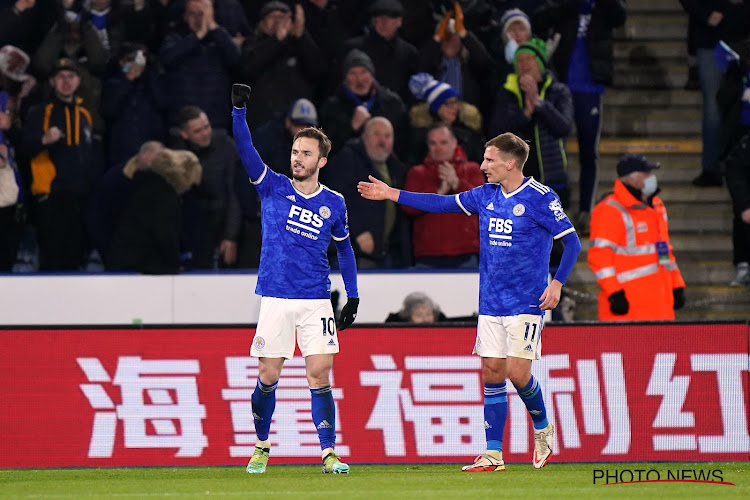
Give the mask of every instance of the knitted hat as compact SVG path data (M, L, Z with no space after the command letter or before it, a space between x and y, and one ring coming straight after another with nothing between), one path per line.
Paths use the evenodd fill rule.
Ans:
M547 61L547 50L546 43L542 40L538 38L532 38L519 46L514 55L513 64L515 73L517 70L517 61L519 54L524 52L529 53L534 56L539 64L541 72L544 73L546 69Z
M364 52L358 49L352 49L345 57L342 63L342 71L344 76L354 67L360 66L363 67L369 71L371 75L375 76L375 70L374 65L370 57Z
M416 98L428 101L430 111L434 114L436 114L441 105L445 103L450 98L454 97L458 98L458 94L454 88L447 83L438 81L431 75L427 73L419 73L411 76L409 82L409 89Z
M524 12L517 8L511 9L504 12L500 20L502 40L506 44L509 38L507 33L511 25L515 22L520 22L524 24L531 34L531 26L529 18Z

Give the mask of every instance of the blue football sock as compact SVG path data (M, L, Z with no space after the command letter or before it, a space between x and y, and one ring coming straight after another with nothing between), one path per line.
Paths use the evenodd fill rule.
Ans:
M546 428L548 426L548 422L541 387L537 379L532 376L529 382L524 388L516 388L520 396L528 410L533 422L534 429L539 430Z
M311 400L312 418L320 439L321 450L334 447L336 438L335 431L335 404L331 386L329 385L319 388L310 388Z
M269 435L272 418L275 409L276 401L275 392L278 381L271 385L267 385L263 383L258 378L256 387L251 397L251 403L257 439L261 441L266 441Z
M484 408L485 430L488 451L495 451L502 452L502 445L505 425L507 417L508 407L506 381L499 384L484 383Z

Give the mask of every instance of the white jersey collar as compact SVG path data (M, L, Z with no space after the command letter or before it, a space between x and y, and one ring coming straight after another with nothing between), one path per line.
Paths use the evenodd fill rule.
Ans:
M533 181L533 177L527 177L529 178L525 178L525 180L518 188L513 191L509 193L505 193L501 185L501 191L503 195L506 199L511 197L519 193L520 192Z

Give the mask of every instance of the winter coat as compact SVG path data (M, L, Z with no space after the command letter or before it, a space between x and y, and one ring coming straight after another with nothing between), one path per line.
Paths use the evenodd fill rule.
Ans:
M356 48L366 53L372 61L375 68L373 76L384 86L397 93L404 102L410 102L414 99L408 87L408 83L410 76L417 72L419 54L416 48L396 34L391 40L387 40L380 36L373 28L369 34L351 39L345 42L341 59L351 50Z
M153 140L164 141L166 134L166 124L164 115L169 98L169 90L166 86L165 76L149 65L140 77L132 81L127 79L118 66L103 82L101 114L108 122L109 165L115 165L125 161L137 153L143 143Z
M465 152L468 159L481 164L484 155L485 145L485 138L482 132L482 116L477 107L471 104L461 101L457 119L450 126L459 144ZM427 156L427 132L432 125L438 123L441 119L431 112L427 103L420 103L410 109L410 121L413 139L408 163L415 163Z
M669 238L666 207L658 196L654 196L650 205L643 203L618 179L615 183L614 192L596 205L592 212L590 224L590 248L587 256L589 265L601 290L599 294L599 320L674 320L673 288L685 288L685 283L677 266ZM623 289L629 304L629 312L624 315L616 315L610 311L609 296ZM660 263L656 242L664 242L668 248L668 261Z
M338 89L335 94L328 98L319 110L319 119L321 127L327 134L332 143L332 153L338 152L350 138L359 136L361 130L352 130L351 125L352 116L357 105L352 99L345 94L342 84ZM399 158L406 158L409 146L408 127L408 115L404 104L398 94L376 83L374 88L375 96L370 112L371 116L383 116L390 121L394 129L394 146Z
M403 211L413 219L413 250L415 257L445 257L479 253L479 220L477 215L468 216L463 213L427 213L404 205ZM404 187L406 191L425 193L436 193L441 183L438 173L439 164L428 155L421 164L410 168L407 174ZM453 195L484 184L485 177L477 163L469 161L461 146L457 146L454 156L450 163L454 166L459 182L458 188L448 194Z
M410 242L406 221L401 210L397 207L396 220L388 242L384 240L386 203L364 199L357 191L357 183L371 175L381 180L381 176L368 156L363 141L357 138L346 143L339 153L332 157L324 168L326 172L326 185L344 196L347 205L351 242L357 256L365 255L379 261L385 260L386 253L393 253L397 261L411 260ZM392 154L386 162L391 178L391 187L403 188L407 168ZM363 254L356 242L357 235L370 231L374 240L374 250L372 255Z
M574 118L571 93L565 85L555 81L547 73L539 85L540 103L530 118L524 114L524 97L519 85L517 73L509 74L504 86L499 91L489 130L491 137L510 131L530 143L529 159L524 167L524 175L534 177L544 184L559 192L568 185L568 176L566 171L567 161L565 153L565 139L570 133Z
M606 85L612 85L614 72L613 30L625 23L627 14L625 0L597 0L593 7L586 37L586 47L589 60L591 76L594 82ZM561 37L558 46L550 58L557 76L561 82L567 82L568 65L576 42L579 20L579 6L582 0L548 0L534 11L532 18L532 25L534 32L542 34L560 33Z
M163 150L155 155L148 170L140 170L133 176L133 192L124 207L118 225L115 229L105 263L109 270L136 271L147 274L176 274L180 268L181 195L192 185L200 181L201 168L195 155L186 151Z
M159 57L167 72L167 81L171 93L170 110L175 112L185 105L199 106L205 113L214 127L229 128L231 104L230 100L231 82L230 72L239 60L239 50L227 31L222 27L212 30L200 41L183 22L178 28L167 34L160 48Z
M247 121L251 129L272 118L275 113L286 111L296 99L305 98L317 103L317 82L325 77L325 56L306 30L300 38L290 35L280 42L276 37L258 33L253 35L245 41L242 48L241 67L243 78L253 89L252 97L248 103Z

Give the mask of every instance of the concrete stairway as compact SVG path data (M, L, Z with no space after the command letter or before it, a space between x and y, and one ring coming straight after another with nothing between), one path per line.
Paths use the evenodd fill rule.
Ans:
M687 77L686 47L687 17L677 0L628 0L629 15L625 26L616 32L615 56L616 60L615 87L607 90L604 101L598 198L612 190L617 159L626 152L642 153L663 166L658 173L663 198L669 213L671 239L680 269L687 284L687 306L676 313L678 319L750 319L750 289L728 287L733 275L731 234L732 228L731 202L726 188L696 188L690 183L701 169L701 92L683 90ZM576 302L575 320L596 320L598 286L585 260L589 237L582 237L583 250L566 288ZM572 136L568 142L569 169L572 190L570 216L578 212L578 161L576 140Z

